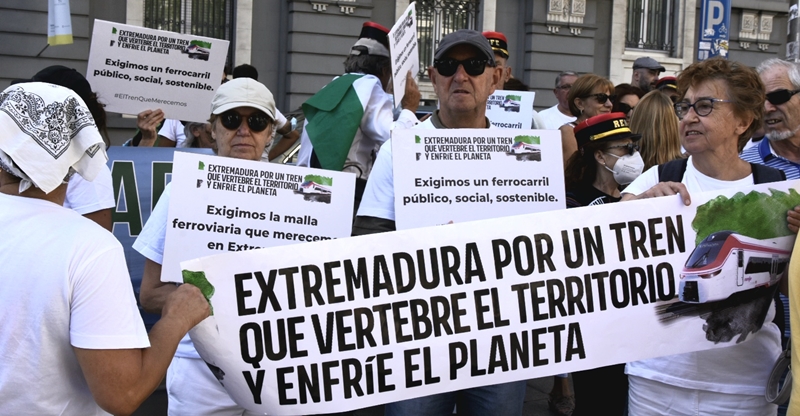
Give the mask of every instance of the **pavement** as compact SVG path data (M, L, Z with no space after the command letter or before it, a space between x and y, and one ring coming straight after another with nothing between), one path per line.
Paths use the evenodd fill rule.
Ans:
M523 410L523 416L550 416L556 414L549 411L547 401L549 393L552 387L553 376L528 380L527 389ZM162 384L151 396L132 416L167 416L167 402L166 391ZM383 416L382 407L363 409L357 412L355 416Z

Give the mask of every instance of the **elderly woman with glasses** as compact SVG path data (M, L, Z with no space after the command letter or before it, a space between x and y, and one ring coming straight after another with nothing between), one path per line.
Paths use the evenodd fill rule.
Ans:
M262 84L250 78L237 78L221 85L217 90L211 102L210 135L217 145L217 152L219 156L259 161L266 145L271 139L274 127L275 107L272 93ZM200 415L243 415L246 411L234 402L196 351L187 335L180 343L167 373L168 406L171 414ZM160 282L171 189L171 183L165 189L151 215L132 247L146 258L141 286L140 301L142 308L151 313L161 314L166 297L178 288L173 283Z
M586 74L579 77L571 87L568 96L568 102L570 110L577 118L574 122L566 124L561 127L563 157L565 166L572 155L578 150L578 146L573 129L577 125L593 116L610 113L615 99L614 92L614 85L607 79L594 74Z
M679 119L680 140L690 158L666 163L661 171L655 166L644 173L623 191L622 201L680 194L686 205L690 204L690 193L745 186L783 178L783 174L765 166L749 164L740 158L737 151L737 142L757 129L763 117L765 96L763 84L755 70L739 63L716 58L690 65L677 78L679 97L674 109ZM728 311L713 312L709 315L727 313L735 309L752 308L765 317L762 327L741 342L731 342L729 346L711 350L687 353L629 363L626 369L630 380L629 403L631 415L669 414L674 415L715 415L726 414L775 415L778 408L765 400L764 393L771 368L781 350L781 335L773 320L775 309L772 303L772 292L728 307ZM708 340L725 341L714 338L714 331L726 330L715 326L719 320L709 316L705 327ZM675 166L685 168L675 181L663 181L668 172L676 172Z

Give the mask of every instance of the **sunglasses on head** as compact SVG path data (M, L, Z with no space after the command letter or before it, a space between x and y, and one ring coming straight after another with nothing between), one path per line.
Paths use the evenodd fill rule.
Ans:
M617 103L618 111L627 114L635 109L635 106L631 106L628 104L622 102L618 102L620 103Z
M490 61L486 59L471 58L466 60L444 59L434 61L434 67L440 75L447 77L454 75L457 70L459 65L463 66L466 73L471 76L477 76L484 73L486 66Z
M591 97L596 99L599 103L604 104L606 101L611 100L612 102L616 100L616 96L615 95L611 95L604 93L599 93L597 94L591 94L584 97L582 98L587 98Z
M800 90L795 90L781 89L779 90L773 91L766 94L766 100L774 105L778 105L783 104L787 102L791 99L794 94L800 93Z
M272 120L268 116L261 112L256 112L246 118L250 130L254 132L260 132L266 129ZM220 115L221 124L228 130L237 130L241 125L244 117L238 113L232 110L230 110Z
M614 149L618 148L622 149L626 149L627 154L632 155L640 149L639 145L635 143L628 143L624 145L611 146L606 149Z

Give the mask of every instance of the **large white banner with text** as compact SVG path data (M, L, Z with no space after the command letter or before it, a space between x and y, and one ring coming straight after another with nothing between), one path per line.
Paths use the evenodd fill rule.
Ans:
M235 401L250 410L275 416L328 413L467 388L533 378L666 355L735 345L757 335L766 314L752 313L753 307L770 308L774 288L785 273L795 236L786 228L786 210L800 203L800 180L710 194L692 195L693 206L685 207L678 196L547 212L312 243L297 247L282 247L212 256L181 263L185 279L201 286L213 307L213 315L189 332L199 352Z

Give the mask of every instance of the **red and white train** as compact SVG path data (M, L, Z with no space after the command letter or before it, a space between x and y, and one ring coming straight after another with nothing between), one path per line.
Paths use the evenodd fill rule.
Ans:
M792 248L792 236L760 240L744 236L731 231L720 231L709 235L694 249L686 263L680 276L679 293L680 301L690 303L702 303L723 300L735 293L763 286L770 286L775 284L786 274Z

